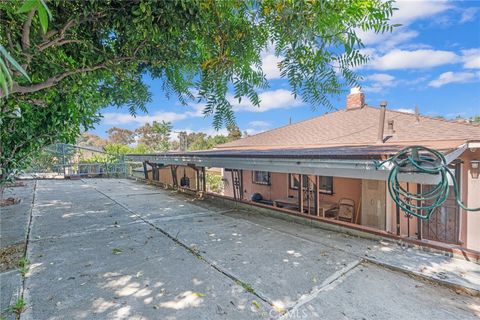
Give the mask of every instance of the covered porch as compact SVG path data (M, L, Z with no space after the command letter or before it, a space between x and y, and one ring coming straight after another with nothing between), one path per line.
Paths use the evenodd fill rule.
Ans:
M175 187L173 173L164 168L176 168L178 174L190 170L193 174L189 181L197 181L190 185L198 194L224 198L327 223L388 237L407 240L443 250L461 247L460 230L456 231L454 241L432 236L432 227L436 222L425 223L400 211L388 194L386 181L389 173L389 169L381 168L377 169L374 161L384 159L389 153L393 154L397 150L377 150L365 156L365 151L355 147L342 157L319 153L305 155L291 150L280 157L271 152L244 152L219 150L173 154L149 155L128 155L131 161L142 160L147 163L163 167L167 175L152 176L153 180ZM402 174L399 179L412 191L424 185L437 183L434 176L420 174ZM212 168L221 172L223 188L215 193L208 189L207 172ZM458 222L454 222L453 228L458 228ZM176 187L180 189L185 188L177 183Z

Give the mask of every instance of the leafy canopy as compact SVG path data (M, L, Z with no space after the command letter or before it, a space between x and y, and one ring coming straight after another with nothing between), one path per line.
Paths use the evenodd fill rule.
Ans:
M257 91L267 87L268 83L261 67L261 52L271 46L281 58L279 66L283 77L290 83L293 94L313 106L322 105L331 107L328 97L340 93L345 87L354 85L358 79L351 69L368 60L360 51L362 44L356 32L370 30L386 32L394 28L387 22L393 11L391 1L373 0L183 0L157 1L142 0L126 1L104 1L54 0L47 2L48 8L43 0L0 1L0 43L18 61L18 65L3 57L2 73L13 75L6 88L0 88L1 128L2 147L0 160L2 168L9 170L46 144L54 142L71 142L80 132L80 128L88 129L95 125L99 109L106 106L127 106L132 115L138 110L146 111L144 106L150 99L149 87L142 81L145 74L163 80L162 88L167 96L176 95L182 103L188 103L192 99L206 103L204 114L212 116L215 129L234 122L234 114L227 93L231 90L236 100L247 99L255 106L261 105ZM50 137L37 141L26 141L26 137L37 135ZM25 77L22 71L27 73L31 81Z

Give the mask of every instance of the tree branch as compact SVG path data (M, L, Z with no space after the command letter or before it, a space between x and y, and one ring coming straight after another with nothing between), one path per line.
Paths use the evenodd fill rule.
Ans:
M34 17L36 10L37 9L33 9L27 14L27 18L24 24L22 30L22 38L21 40L22 44L22 48L24 52L28 50L30 46L30 31L33 17Z
M26 86L21 86L17 84L19 83L14 83L10 94L16 93L23 94L36 92L45 89L55 86L59 82L64 79L70 76L77 74L84 73L106 68L113 63L132 61L136 58L134 57L122 57L98 64L93 66L72 70L51 77L44 81L39 83ZM4 93L0 90L0 98L4 98Z
M57 46L61 46L65 44L72 43L83 43L83 41L79 40L72 39L62 40L62 38L57 38L49 42L39 45L38 48L39 51L43 51L48 48L56 45Z

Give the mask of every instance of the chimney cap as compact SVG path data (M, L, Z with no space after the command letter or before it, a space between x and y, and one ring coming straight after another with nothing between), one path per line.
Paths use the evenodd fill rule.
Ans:
M386 107L387 105L387 101L381 101L380 104L381 107Z
M350 94L362 93L361 88L362 87L357 86L356 87L352 87L350 90Z

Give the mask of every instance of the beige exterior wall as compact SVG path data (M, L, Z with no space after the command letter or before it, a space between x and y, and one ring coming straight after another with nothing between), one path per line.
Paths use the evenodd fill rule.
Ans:
M267 185L257 184L252 182L252 171L248 170L243 170L243 191L245 200L251 200L251 196L255 193L259 193L267 200L272 200L284 198L289 196L298 197L298 190L294 189L290 189L288 175L287 173L271 173L271 184ZM342 198L348 198L355 201L355 210L357 211L358 206L361 201L361 186L362 180L346 178L334 177L333 180L333 195L327 194L319 193L320 201L337 202ZM224 195L233 197L231 171L224 171L225 191Z
M480 160L480 149L474 152L467 150L462 156L463 163L462 168L463 177L462 192L462 199L468 208L476 208L480 207L480 177L476 178L476 179L472 177L472 170L470 162L472 160ZM480 251L480 212L469 212L461 209L461 216L464 223L461 223L461 236L463 232L462 240L465 242L467 248L478 251Z
M196 183L197 183L196 175L196 171L192 168L187 166L178 166L177 171L177 180L180 185L180 181L184 174L189 178L190 182L190 189L197 189ZM171 168L168 166L159 169L159 179L158 181L171 186L173 183ZM148 179L153 180L153 171L148 171Z

